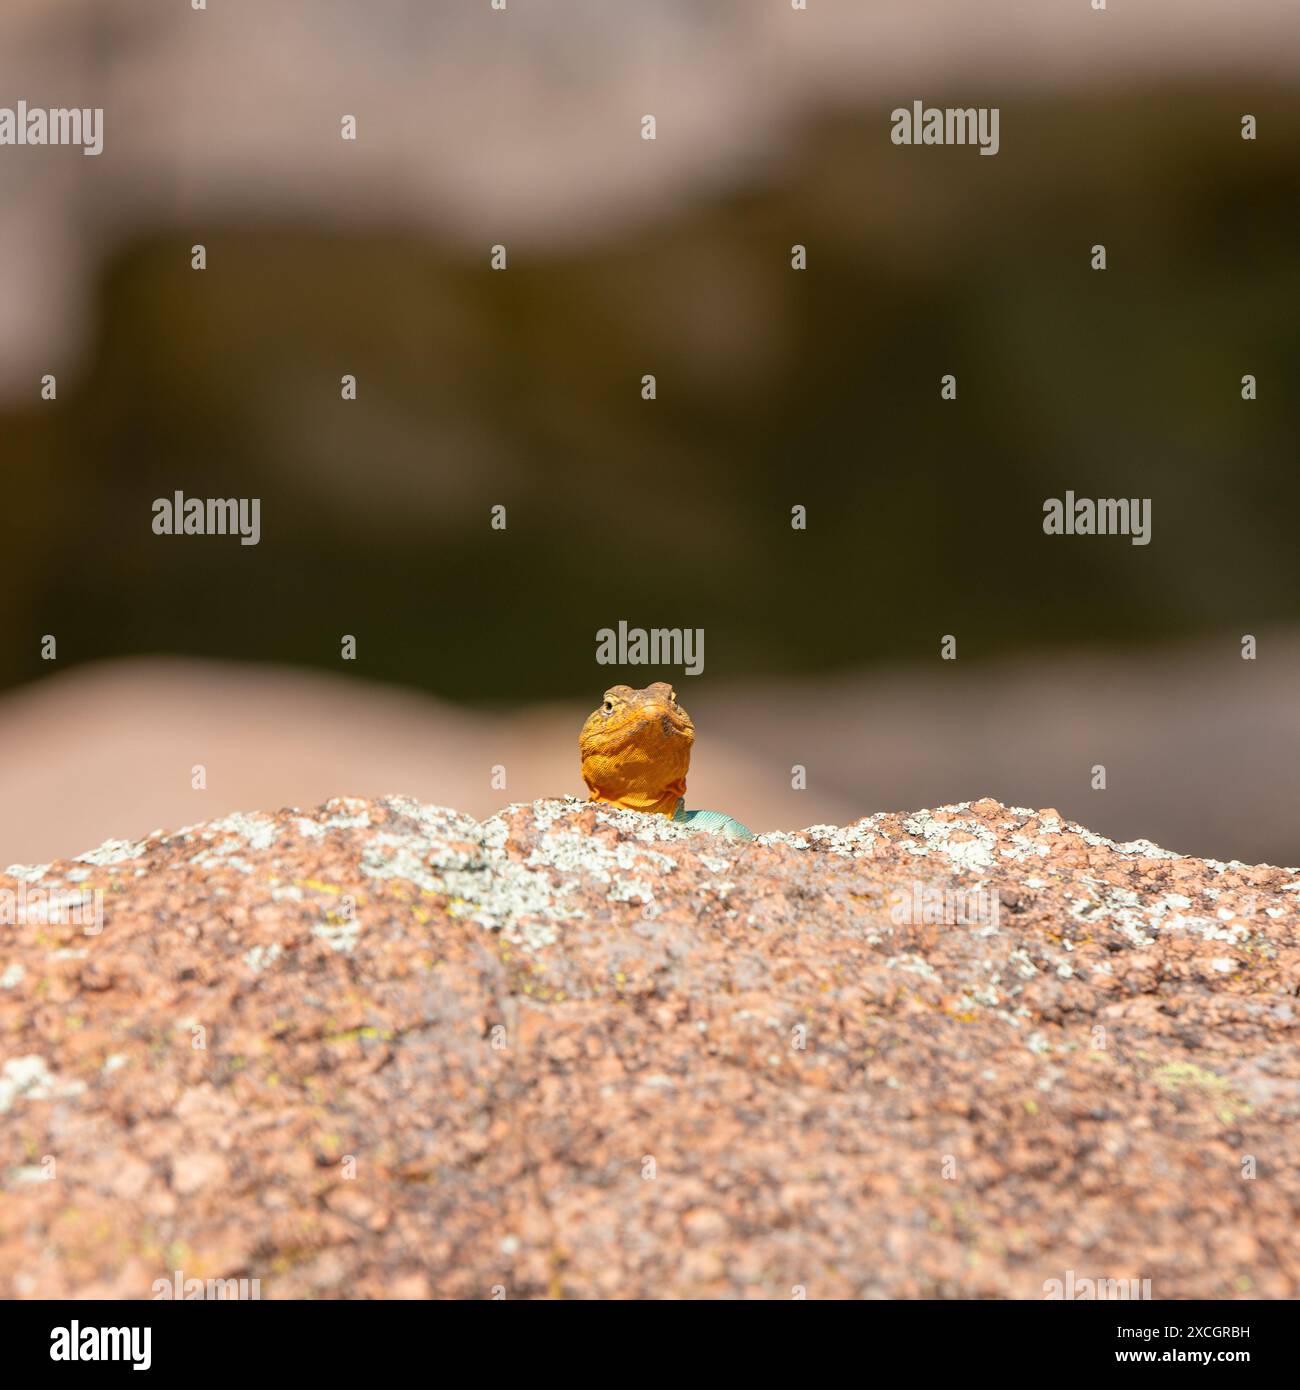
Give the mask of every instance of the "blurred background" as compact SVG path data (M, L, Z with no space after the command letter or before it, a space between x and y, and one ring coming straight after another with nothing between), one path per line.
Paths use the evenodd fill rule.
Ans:
M7 0L0 14L1 104L104 106L105 149L0 148L0 436L9 519L0 621L0 863L36 861L229 812L396 791L485 815L507 801L581 791L575 734L608 685L672 679L698 727L689 798L768 830L983 796L1057 810L1103 833L1213 857L1299 863L1300 515L1300 197L1300 32L1293 0L1148 0L1095 13L1085 0L789 0L626 3L465 0L211 0L205 12L172 0ZM889 112L914 102L1001 108L1001 151L891 145ZM618 624L704 628L705 673L597 666L595 633ZM1065 494L1152 498L1153 542L1043 535L1042 503ZM261 498L262 543L152 534L153 499L186 496ZM488 269L494 243L508 247L508 271ZM957 375L958 400L939 400L943 374Z

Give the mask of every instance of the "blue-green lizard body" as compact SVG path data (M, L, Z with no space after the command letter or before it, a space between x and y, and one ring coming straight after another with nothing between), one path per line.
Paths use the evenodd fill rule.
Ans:
M686 810L684 797L678 803L672 817L673 823L686 825L690 828L722 835L728 838L753 841L756 837L747 827L733 818L722 813L708 810Z

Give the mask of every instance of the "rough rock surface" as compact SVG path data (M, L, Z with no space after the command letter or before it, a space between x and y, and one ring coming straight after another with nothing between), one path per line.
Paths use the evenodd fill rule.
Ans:
M1056 816L985 801L731 843L639 815L565 801L517 805L486 821L395 798L240 816L0 876L8 917L0 966L0 1296L149 1296L157 1278L259 1278L264 1297L557 1296L1043 1296L1049 1280L1149 1279L1151 1297L1300 1295L1300 1056L1296 1048L1300 871L1182 858L1144 842L1118 846ZM102 889L102 928L44 919L61 888ZM920 902L947 920L910 923Z

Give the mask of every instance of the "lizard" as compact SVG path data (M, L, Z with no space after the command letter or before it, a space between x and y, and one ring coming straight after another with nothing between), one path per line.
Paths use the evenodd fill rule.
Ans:
M592 801L667 817L674 823L736 839L754 840L753 832L735 819L720 812L685 809L686 778L694 741L694 722L677 701L674 687L659 680L640 690L621 684L606 690L602 703L586 720L579 735L582 775Z

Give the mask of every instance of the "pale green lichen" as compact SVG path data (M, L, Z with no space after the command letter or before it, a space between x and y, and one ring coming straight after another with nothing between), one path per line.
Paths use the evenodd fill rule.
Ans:
M272 964L282 955L282 948L279 943L270 943L266 945L256 945L244 954L243 959L246 965L255 973L259 973Z
M8 1114L19 1099L38 1100L52 1098L60 1099L73 1097L86 1090L85 1082L77 1080L63 1081L51 1072L45 1059L37 1054L29 1054L7 1060L0 1069L0 1114Z
M122 863L142 857L147 852L147 842L110 839L97 848L76 856L77 861L101 866Z

